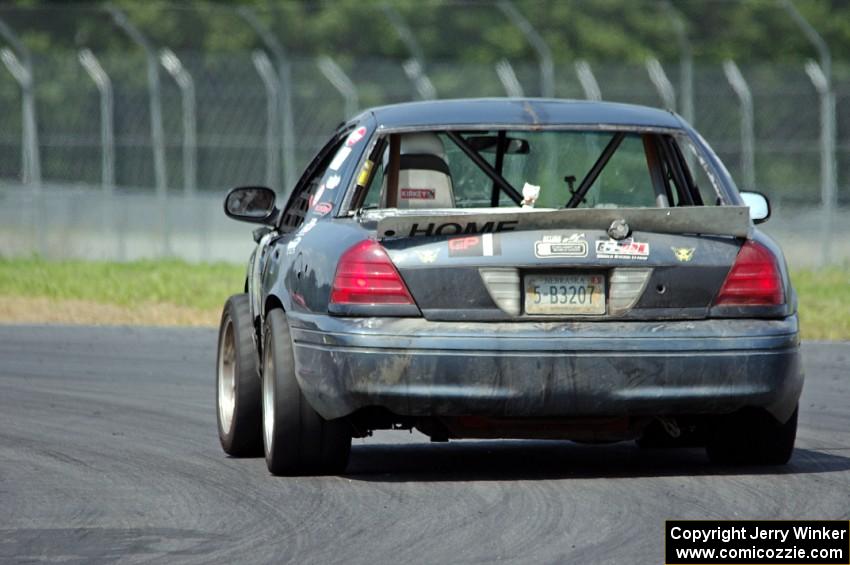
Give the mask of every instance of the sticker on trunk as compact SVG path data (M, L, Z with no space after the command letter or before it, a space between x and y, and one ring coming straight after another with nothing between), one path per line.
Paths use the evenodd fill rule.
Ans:
M689 262L693 259L695 248L685 248L671 247L675 257L679 262Z
M601 240L596 242L596 258L605 259L646 260L649 256L650 248L649 243L635 241L631 238L621 240Z
M581 258L587 256L588 248L588 244L585 238L585 233L580 234L562 235L544 235L541 240L535 242L534 247L535 258Z
M437 258L439 253L439 249L429 249L427 250L420 250L416 251L416 254L420 261L420 262L428 264L435 262Z
M448 255L451 257L488 257L501 255L501 247L499 237L491 233L487 233L479 236L472 236L456 237L448 239Z
M409 233L409 237L422 236L447 235L478 234L514 231L519 220L509 220L507 221L490 221L479 224L475 222L469 222L462 224L453 222L449 222L438 224L433 222L426 224L412 223ZM391 237L395 235L395 230L384 230L384 236Z

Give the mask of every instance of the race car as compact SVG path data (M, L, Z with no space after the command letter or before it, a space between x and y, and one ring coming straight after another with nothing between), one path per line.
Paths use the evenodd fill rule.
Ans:
M233 456L264 455L269 469L275 475L343 473L353 439L380 429L417 429L435 441L463 438L549 438L601 443L636 439L642 447L705 446L709 460L724 464L785 464L793 452L802 384L796 299L780 247L755 226L770 216L769 202L761 193L739 192L730 174L703 138L674 112L624 104L540 99L474 99L409 103L368 109L338 128L279 206L273 189L253 186L232 189L223 206L228 217L257 224L243 292L230 297L224 307L218 341L217 384L218 432L224 452Z

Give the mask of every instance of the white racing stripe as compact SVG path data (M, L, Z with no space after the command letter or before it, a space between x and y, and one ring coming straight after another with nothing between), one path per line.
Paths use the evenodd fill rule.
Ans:
M482 240L483 250L483 256L493 256L493 233L485 233Z

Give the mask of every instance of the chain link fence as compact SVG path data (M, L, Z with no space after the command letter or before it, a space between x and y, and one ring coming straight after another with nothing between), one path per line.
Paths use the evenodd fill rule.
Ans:
M99 83L80 50L68 48L31 56L31 90L15 76L14 66L26 67L26 58L6 47L0 72L0 240L0 254L109 259L174 256L196 261L244 260L251 245L250 228L225 219L219 202L227 189L235 185L272 184L281 193L351 109L430 97L449 98L542 94L541 67L537 61L500 61L496 66L441 59L426 62L396 58L286 56L285 60L271 51L208 52L200 50L154 53L160 88L152 91L145 51L130 47L124 52L93 56L103 73ZM821 182L821 99L815 83L802 65L751 64L739 66L752 103L753 157L747 159L745 107L722 65L697 65L693 70L694 122L742 186L751 181L772 199L775 217L764 227L781 241L793 266L848 262L850 253L839 227L850 218L850 67L837 62L835 68L837 203L833 232L825 232ZM670 93L646 65L602 63L554 66L554 95L563 98L600 97L605 100L660 106L672 92L677 108L683 104L679 61L663 61L659 64ZM36 132L27 131L26 96L31 96L35 113ZM164 156L164 184L157 178L157 150ZM161 112L162 142L156 142L154 119ZM27 173L37 158L39 179Z

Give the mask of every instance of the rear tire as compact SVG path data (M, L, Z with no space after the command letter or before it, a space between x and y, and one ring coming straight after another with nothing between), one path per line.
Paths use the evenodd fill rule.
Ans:
M347 419L325 420L311 407L302 393L295 376L295 366L288 324L282 309L273 309L266 317L262 387L263 425L263 440L267 465L273 475L338 474L344 472L348 462L351 444L351 429Z
M223 451L232 456L249 457L262 455L262 440L260 382L253 340L253 326L251 319L248 295L232 295L225 304L221 320L218 342L216 399L218 432Z
M798 413L798 406L786 423L779 423L765 410L744 410L733 414L717 417L712 423L708 431L707 452L709 458L713 463L727 464L783 465L787 463L792 455L796 436Z

